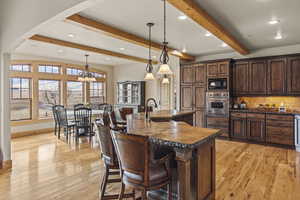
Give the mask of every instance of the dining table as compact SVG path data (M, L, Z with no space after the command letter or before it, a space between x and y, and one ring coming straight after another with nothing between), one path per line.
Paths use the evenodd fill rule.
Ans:
M170 115L166 115L167 119L158 121L152 121L150 115L150 120L146 119L144 112L127 115L127 134L148 136L151 143L160 146L170 148L174 153L173 160L175 164L172 168L172 189L173 197L182 200L211 200L215 199L216 183L216 157L215 138L221 134L219 129L214 129L195 127L188 123L183 121L174 121ZM161 199L166 197L166 190L157 190L149 193L150 199ZM159 113L151 113L152 115L162 117ZM161 148L163 152L165 148Z

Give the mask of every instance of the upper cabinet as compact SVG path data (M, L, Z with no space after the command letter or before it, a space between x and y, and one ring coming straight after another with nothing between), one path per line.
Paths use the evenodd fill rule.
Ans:
M287 61L287 90L288 94L293 95L300 95L300 56L295 56L297 57L289 57Z
M181 83L184 84L192 84L194 82L195 78L195 73L194 69L195 70L193 66L191 65L187 65L189 66L185 66L181 67Z
M229 74L229 70L230 62L228 61L225 61L223 62L208 63L207 66L207 76L210 77L221 77L228 76Z
M234 64L232 72L232 91L234 96L254 96L258 95L263 96L283 96L292 95L290 96L300 95L300 56L282 56L274 58L257 58L246 60L238 61Z
M267 77L268 89L267 93L270 95L282 95L286 94L286 58L279 58L277 59L272 59L268 60L268 75Z
M194 69L195 71L195 83L202 85L206 85L206 65L204 64L199 64L197 65L196 65Z

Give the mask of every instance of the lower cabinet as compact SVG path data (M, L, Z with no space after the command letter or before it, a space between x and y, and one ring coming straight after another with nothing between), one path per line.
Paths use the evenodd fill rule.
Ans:
M248 113L247 116L247 139L252 141L261 142L265 142L266 129L265 114L256 114Z
M245 139L247 138L246 131L246 118L232 117L231 116L230 124L231 132L230 130L230 135L232 138L241 139Z
M206 127L205 113L205 109L201 109L203 110L197 110L195 111L194 124L195 126L204 128L205 127Z
M211 128L220 129L222 134L221 136L224 137L229 137L229 130L228 126L229 122L229 118L227 117L208 116L207 117L207 128Z

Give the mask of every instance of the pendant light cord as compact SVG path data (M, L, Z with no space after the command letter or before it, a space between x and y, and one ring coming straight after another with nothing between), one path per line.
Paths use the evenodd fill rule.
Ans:
M166 0L164 0L164 43L166 43Z
M162 50L160 57L160 62L163 64L167 64L169 62L168 47L167 48L168 42L166 40L166 0L162 0L164 1L164 10L163 8L164 14L164 38Z

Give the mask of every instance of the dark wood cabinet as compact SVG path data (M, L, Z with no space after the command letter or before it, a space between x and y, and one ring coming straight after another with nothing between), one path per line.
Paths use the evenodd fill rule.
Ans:
M286 93L286 58L275 58L277 59L272 59L268 60L268 75L267 77L268 81L267 90L267 94L272 95L282 95Z
M222 137L229 137L229 118L227 117L207 116L207 123L206 121L207 128L211 128L220 129L221 131Z
M265 142L265 135L266 125L265 118L265 114L256 114L248 113L247 116L247 139L252 141L261 142Z
M181 110L193 110L194 106L193 105L193 101L194 95L193 86L191 85L181 85Z
M247 129L247 124L246 113L231 113L230 120L230 137L236 139L246 139L247 137L246 131Z
M195 72L195 83L199 84L200 85L206 85L206 65L204 64L200 64L196 65L194 70Z
M225 62L220 62L208 63L207 66L207 77L224 77L229 75L229 71L230 61L223 61Z
M217 77L218 75L219 70L218 65L217 63L208 63L207 66L207 76L210 77Z
M232 87L233 95L237 96L241 95L248 94L249 90L249 83L248 78L249 78L248 74L249 62L244 62L236 62L233 67L232 74Z
M194 83L195 79L195 68L192 66L191 65L187 66L181 67L181 83L186 84L190 84Z
M249 94L266 94L267 92L267 61L265 60L254 60L249 62Z
M206 105L205 104L206 87L202 85L194 85L194 94L193 92L194 100L194 107L197 111L197 109L201 109L205 108Z
M206 127L205 118L205 109L199 109L201 110L196 110L195 113L195 118L194 116L195 122L194 120L194 125L198 127Z
M229 67L230 63L227 61L225 62L220 62L218 63L218 67L219 73L218 71L219 76L228 76L229 74Z
M300 56L296 56L294 57L289 57L287 61L287 93L290 95L300 95Z

